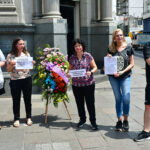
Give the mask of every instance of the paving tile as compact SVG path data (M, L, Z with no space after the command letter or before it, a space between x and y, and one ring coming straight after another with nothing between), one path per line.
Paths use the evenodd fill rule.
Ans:
M67 142L63 142L59 143L55 143L51 144L53 145L53 150L71 150L70 144Z
M107 144L103 138L101 137L86 137L88 138L85 137L83 138L79 138L79 141L83 149L85 149L92 148L90 149L96 148L103 147L107 145Z
M52 144L48 143L46 144L36 144L36 150L55 150L52 148Z

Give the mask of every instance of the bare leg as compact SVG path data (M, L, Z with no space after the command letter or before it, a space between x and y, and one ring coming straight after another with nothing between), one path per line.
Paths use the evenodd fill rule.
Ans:
M128 120L128 116L124 116L124 120Z
M145 105L144 119L144 131L149 132L150 132L150 105Z
M119 116L118 121L122 121L122 117L120 117Z

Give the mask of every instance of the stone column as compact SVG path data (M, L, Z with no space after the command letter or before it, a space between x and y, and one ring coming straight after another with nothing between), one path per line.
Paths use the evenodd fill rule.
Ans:
M42 0L33 0L33 15L34 19L40 18L42 15Z
M75 2L75 6L74 11L75 16L74 19L75 17L74 28L74 36L75 38L79 38L80 36L80 7L79 2Z
M62 18L60 12L60 5L59 0L42 0L42 17L38 19L34 19L33 22L35 26L34 42L34 52L36 55L39 46L40 47L44 47L45 44L50 44L51 47L59 47L61 52L66 55L67 53L67 20Z
M101 16L100 20L101 18L101 21L105 21L108 22L113 21L112 14L112 0L101 0L100 2L101 14L100 12Z
M85 27L86 25L86 27L91 25L91 6L92 8L91 3L92 0L80 0L80 14L81 20L80 18L81 22L81 27Z
M43 17L45 18L49 17L54 18L61 18L60 13L60 4L59 0L44 0L44 12Z

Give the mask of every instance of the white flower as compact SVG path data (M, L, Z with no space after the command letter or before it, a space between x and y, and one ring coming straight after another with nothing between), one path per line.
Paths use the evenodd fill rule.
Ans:
M43 50L44 52L48 52L49 48L44 48Z
M56 52L52 52L52 55L55 56L57 55Z
M64 55L60 52L57 52L58 55L62 56Z
M54 48L49 48L48 52L49 51L50 52L54 50Z
M51 94L53 91L52 87L50 90Z
M49 54L48 53L47 58L50 58L52 56Z

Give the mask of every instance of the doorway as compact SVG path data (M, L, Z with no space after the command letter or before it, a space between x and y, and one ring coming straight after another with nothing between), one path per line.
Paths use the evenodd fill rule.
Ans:
M67 41L67 48L68 58L70 58L70 56L71 56L73 52L72 51L72 43L74 39L74 13L75 3L70 0L67 1L69 2L67 2L64 0L60 0L60 8L61 16L65 19L67 19L68 28Z

